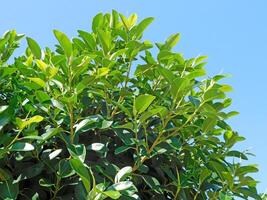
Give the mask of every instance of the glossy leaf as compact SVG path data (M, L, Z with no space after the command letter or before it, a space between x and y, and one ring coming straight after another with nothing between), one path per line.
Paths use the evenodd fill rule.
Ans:
M121 181L132 172L132 167L128 166L126 167L125 167L119 170L120 171L116 174L115 179L115 183L119 183Z
M98 37L100 41L100 43L106 55L108 53L111 48L111 36L110 32L105 31L101 30L98 30Z
M99 30L97 29L100 29L103 23L104 18L103 20L103 14L101 13L97 14L93 19L92 25L92 29L95 33Z
M127 190L128 189L133 186L133 183L130 181L121 181L121 182L113 184L109 189L113 189L119 191Z
M29 48L30 46L31 51L36 58L39 59L41 58L41 49L37 42L31 38L30 37L26 37Z
M164 49L165 48L169 50L173 48L179 41L180 37L180 34L178 33L176 34L174 34L169 37L164 45Z
M70 164L73 169L80 177L86 190L89 192L91 188L91 179L90 174L88 169L81 161L81 160L74 158L70 160Z
M144 112L150 105L154 100L155 98L155 96L150 95L146 94L145 95L141 95L136 98L134 102L134 113L136 114L140 114Z
M26 143L18 142L14 144L9 148L9 151L31 151L35 149L33 145L29 143Z
M72 55L72 44L69 38L63 33L57 30L55 30L53 31L55 36L60 44L64 51L66 56L69 57Z
M112 199L119 199L121 195L120 192L116 191L106 191L102 193L104 194Z
M29 126L33 123L39 123L45 119L41 116L39 115L35 115L37 116L34 116L28 119L24 119L16 118L16 123L18 126L20 130L22 130L28 126Z
M136 38L140 38L145 30L154 20L154 18L152 17L148 17L150 18L147 18L143 20L137 25L135 31L134 29L134 34Z
M46 85L45 81L40 78L34 77L30 77L29 80L33 81L33 82L42 87L46 87Z
M61 160L59 163L58 175L62 178L66 178L73 175L74 173L73 169L72 169L70 164L68 160Z

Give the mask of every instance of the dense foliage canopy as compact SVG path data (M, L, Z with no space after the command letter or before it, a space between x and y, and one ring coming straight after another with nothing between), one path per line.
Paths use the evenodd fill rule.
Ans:
M213 199L230 200L236 197L260 199L256 189L257 182L247 174L259 171L255 165L242 165L241 160L247 160L247 153L234 150L233 145L245 139L232 129L225 120L238 113L233 111L228 112L231 101L224 93L231 91L230 85L217 83L226 76L218 75L201 79L205 75L204 64L205 56L187 59L172 50L179 40L179 34L172 35L163 43L156 43L155 49L150 41L142 39L143 32L154 18L147 18L138 23L136 14L126 17L114 11L110 14L99 14L93 18L92 32L78 30L78 37L71 40L62 32L54 29L54 34L59 43L54 51L48 48L42 50L33 38L26 37L28 47L22 56L14 58L14 62L9 59L24 36L17 34L14 30L6 32L0 40L0 199L86 199L91 200L114 199Z

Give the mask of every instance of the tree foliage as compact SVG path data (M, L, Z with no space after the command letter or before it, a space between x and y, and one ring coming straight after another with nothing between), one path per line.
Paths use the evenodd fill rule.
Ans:
M213 199L230 200L236 197L260 199L256 189L257 182L248 174L259 171L255 165L242 165L240 160L247 160L247 152L234 151L233 146L244 138L231 128L225 120L238 113L234 111L228 112L231 101L225 93L231 91L231 86L219 83L224 75L205 78L205 56L187 59L172 50L179 40L180 34L171 35L164 43L156 43L157 53L152 53L153 44L149 41L142 39L143 32L152 22L154 18L147 18L138 23L136 14L127 17L114 11L110 14L98 14L93 19L91 32L79 30L78 36L72 39L58 30L53 31L58 42L55 51L48 48L42 50L34 39L27 37L28 47L22 56L14 58L14 62L10 62L10 58L24 36L17 34L14 30L6 32L0 40L0 199L77 199L81 200L124 199Z

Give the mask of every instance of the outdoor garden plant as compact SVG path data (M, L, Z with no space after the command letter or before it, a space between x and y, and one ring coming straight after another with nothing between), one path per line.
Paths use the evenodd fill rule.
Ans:
M133 14L128 17L113 11L109 14L98 14L93 19L91 32L79 30L77 37L71 39L57 29L53 31L58 43L55 48L41 48L34 39L18 34L13 30L6 32L0 39L0 199L76 199L80 200L129 199L159 200L170 199L193 200L199 199L230 200L239 197L245 199L261 199L256 190L257 182L249 174L258 171L256 165L244 165L242 160L247 160L248 153L235 150L233 145L245 139L229 126L225 120L239 113L228 110L232 100L224 93L231 91L231 86L220 83L225 75L207 76L204 69L206 57L184 58L182 54L172 50L179 40L179 34L173 34L165 42L153 44L142 37L144 31L152 22L154 18L147 18L137 23L137 15ZM26 39L28 46L22 55L14 58L13 54L21 39Z

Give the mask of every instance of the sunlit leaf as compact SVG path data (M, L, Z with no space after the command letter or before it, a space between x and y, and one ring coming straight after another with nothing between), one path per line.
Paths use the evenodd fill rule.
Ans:
M146 94L145 95L141 95L136 98L134 102L134 113L136 114L140 114L144 112L150 105L154 100L155 98L155 96L150 95Z
M55 36L63 49L67 57L70 57L72 54L72 44L69 38L63 33L57 30L55 30L53 31Z
M28 45L30 48L34 56L38 59L42 58L41 57L41 49L37 42L31 38L30 37L26 37Z
M132 172L132 167L128 166L126 167L125 167L119 170L120 171L116 174L115 179L115 183L117 183L123 180L123 178L124 178Z

